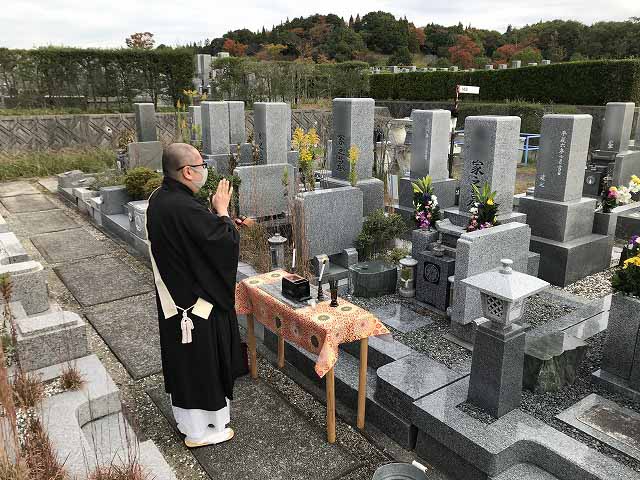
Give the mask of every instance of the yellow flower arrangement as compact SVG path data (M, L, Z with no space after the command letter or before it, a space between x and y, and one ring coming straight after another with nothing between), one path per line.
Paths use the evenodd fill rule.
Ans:
M636 256L632 257L625 260L623 265L623 269L627 269L630 265L632 265L640 267L640 254Z
M305 186L311 190L315 190L314 165L314 161L323 153L319 146L320 142L320 138L315 128L311 128L307 133L300 127L295 129L292 138L292 146L299 151L299 160Z
M494 200L491 198L489 198L486 203L488 204L486 205L494 205Z
M359 158L360 152L359 148L354 143L349 149L348 153L349 165L350 163L349 178L350 184L355 187L357 183L357 173L356 168L357 162Z

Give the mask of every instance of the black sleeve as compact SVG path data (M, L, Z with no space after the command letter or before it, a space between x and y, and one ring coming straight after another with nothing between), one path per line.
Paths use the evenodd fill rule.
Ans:
M226 311L233 310L235 302L235 285L239 251L239 234L232 220L228 217L220 217L212 213L199 203L195 202L189 205L184 220L197 251L189 253L196 280L193 293Z

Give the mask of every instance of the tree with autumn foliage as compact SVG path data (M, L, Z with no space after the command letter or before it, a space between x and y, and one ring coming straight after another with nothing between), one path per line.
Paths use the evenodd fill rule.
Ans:
M449 53L449 58L452 64L465 68L472 68L474 65L474 60L482 51L479 45L466 35L458 35L456 44L448 49Z
M246 52L248 46L232 39L229 38L225 40L223 46L223 50L227 52L232 56L236 57L240 57L245 56Z
M153 34L149 32L136 32L129 37L125 40L127 47L131 48L144 49L152 49L156 41L153 38Z

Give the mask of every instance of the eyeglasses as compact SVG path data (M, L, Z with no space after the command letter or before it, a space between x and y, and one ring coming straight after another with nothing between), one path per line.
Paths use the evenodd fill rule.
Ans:
M191 165L184 165L176 169L176 171L179 171L184 168L188 166L189 167L193 168L200 167L205 167L206 169L207 164L205 163L201 163L203 164Z

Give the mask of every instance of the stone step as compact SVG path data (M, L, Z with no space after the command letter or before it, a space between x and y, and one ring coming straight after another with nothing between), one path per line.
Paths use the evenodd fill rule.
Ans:
M400 415L408 416L407 412L411 412L414 402L441 389L467 375L458 373L425 355L416 353L387 364L377 369L377 386L374 397L383 404Z
M397 341L389 342L374 336L369 338L368 343L368 366L375 370L383 366L405 357L414 353L414 350ZM340 345L340 349L346 352L355 358L359 358L360 350L360 341L345 343Z
M498 475L490 478L493 480L560 480L559 478L543 469L542 469L531 463L519 463Z
M408 420L404 419L380 403L375 397L377 379L376 370L370 367L367 374L367 388L366 421L372 423L404 448L413 449L415 445L417 430ZM358 386L359 378L359 360L343 350L340 355L334 369L336 398L349 406L355 411L357 407ZM285 357L288 363L294 366L305 376L324 389L324 380L319 378L314 369L316 361L316 356L290 343L285 341ZM264 345L273 352L277 352L277 335L265 328L264 333Z
M138 444L136 434L121 411L94 420L82 426L82 431L89 444L93 447L92 455L99 465L105 466L116 465L124 465L127 460L137 453L137 460L145 472L152 477L165 480L175 480L176 476L164 459L154 443L150 440L145 441Z

